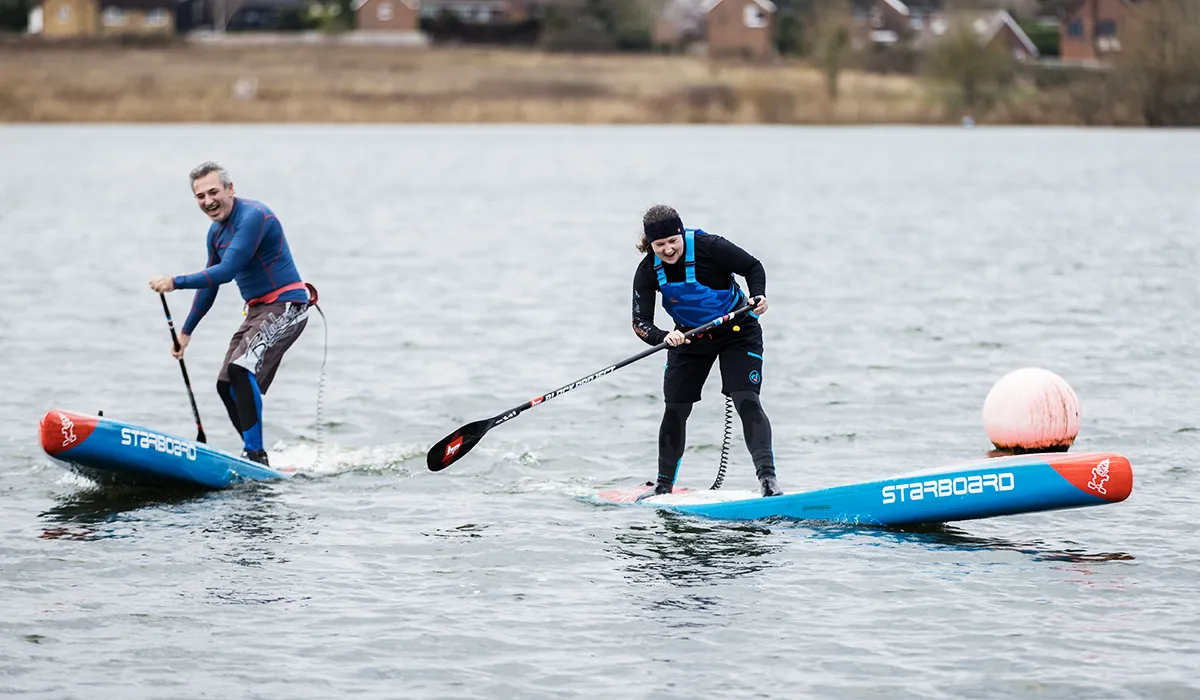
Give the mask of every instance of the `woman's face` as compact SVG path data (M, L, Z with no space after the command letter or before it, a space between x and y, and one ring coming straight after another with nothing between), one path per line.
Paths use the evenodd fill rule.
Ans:
M675 235L670 237L656 240L651 242L652 249L656 256L665 263L672 264L678 261L683 254L684 250L683 235Z

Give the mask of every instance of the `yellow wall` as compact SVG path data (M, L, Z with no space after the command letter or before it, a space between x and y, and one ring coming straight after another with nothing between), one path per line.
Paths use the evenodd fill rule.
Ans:
M98 26L98 14L95 0L43 0L43 35L54 37L87 35L96 33Z
M172 34L175 30L174 10L166 9L156 15L158 22L151 24L151 12L146 10L122 10L119 15L105 13L103 0L43 0L43 34L48 37L60 37L121 34L130 33L144 34L161 33Z

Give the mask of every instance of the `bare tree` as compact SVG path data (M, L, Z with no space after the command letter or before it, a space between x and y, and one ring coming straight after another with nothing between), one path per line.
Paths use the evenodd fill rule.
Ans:
M851 58L852 48L853 5L847 0L815 0L812 7L812 21L808 43L811 48L811 58L820 68L825 77L827 93L831 101L836 102L839 95L839 80L841 72Z
M226 30L228 23L241 7L245 0L213 0L213 14L214 30L223 34Z
M935 80L949 84L955 88L962 107L969 111L981 107L999 97L1004 88L1013 80L1016 70L1014 58L1001 48L989 47L981 43L980 36L968 25L961 23L955 25L930 49L926 59L926 72Z
M1150 126L1200 126L1200 4L1195 0L1156 0L1138 6L1123 30L1122 53L1116 64L1123 84L1140 106L1146 124Z

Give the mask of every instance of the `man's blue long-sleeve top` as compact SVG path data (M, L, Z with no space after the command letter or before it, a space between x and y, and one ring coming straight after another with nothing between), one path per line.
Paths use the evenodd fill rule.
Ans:
M183 333L190 335L215 301L219 286L235 279L243 299L248 302L290 284L302 281L293 259L280 222L273 212L261 202L236 197L232 211L224 221L212 223L207 236L207 267L200 272L173 277L175 289L198 289L182 329ZM305 302L309 300L307 289L297 289L280 294L278 301Z

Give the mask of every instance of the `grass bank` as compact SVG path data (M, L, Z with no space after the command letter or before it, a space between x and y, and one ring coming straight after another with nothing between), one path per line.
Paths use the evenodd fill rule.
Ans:
M570 55L508 50L428 49L345 44L253 45L178 43L156 46L12 41L0 44L0 122L196 122L499 123L645 123L930 124L957 121L935 89L915 77L845 72L836 104L828 99L822 74L799 63L758 64L710 61L692 56L618 55ZM1034 91L994 112L989 121L1007 123L1073 123L1051 98Z

